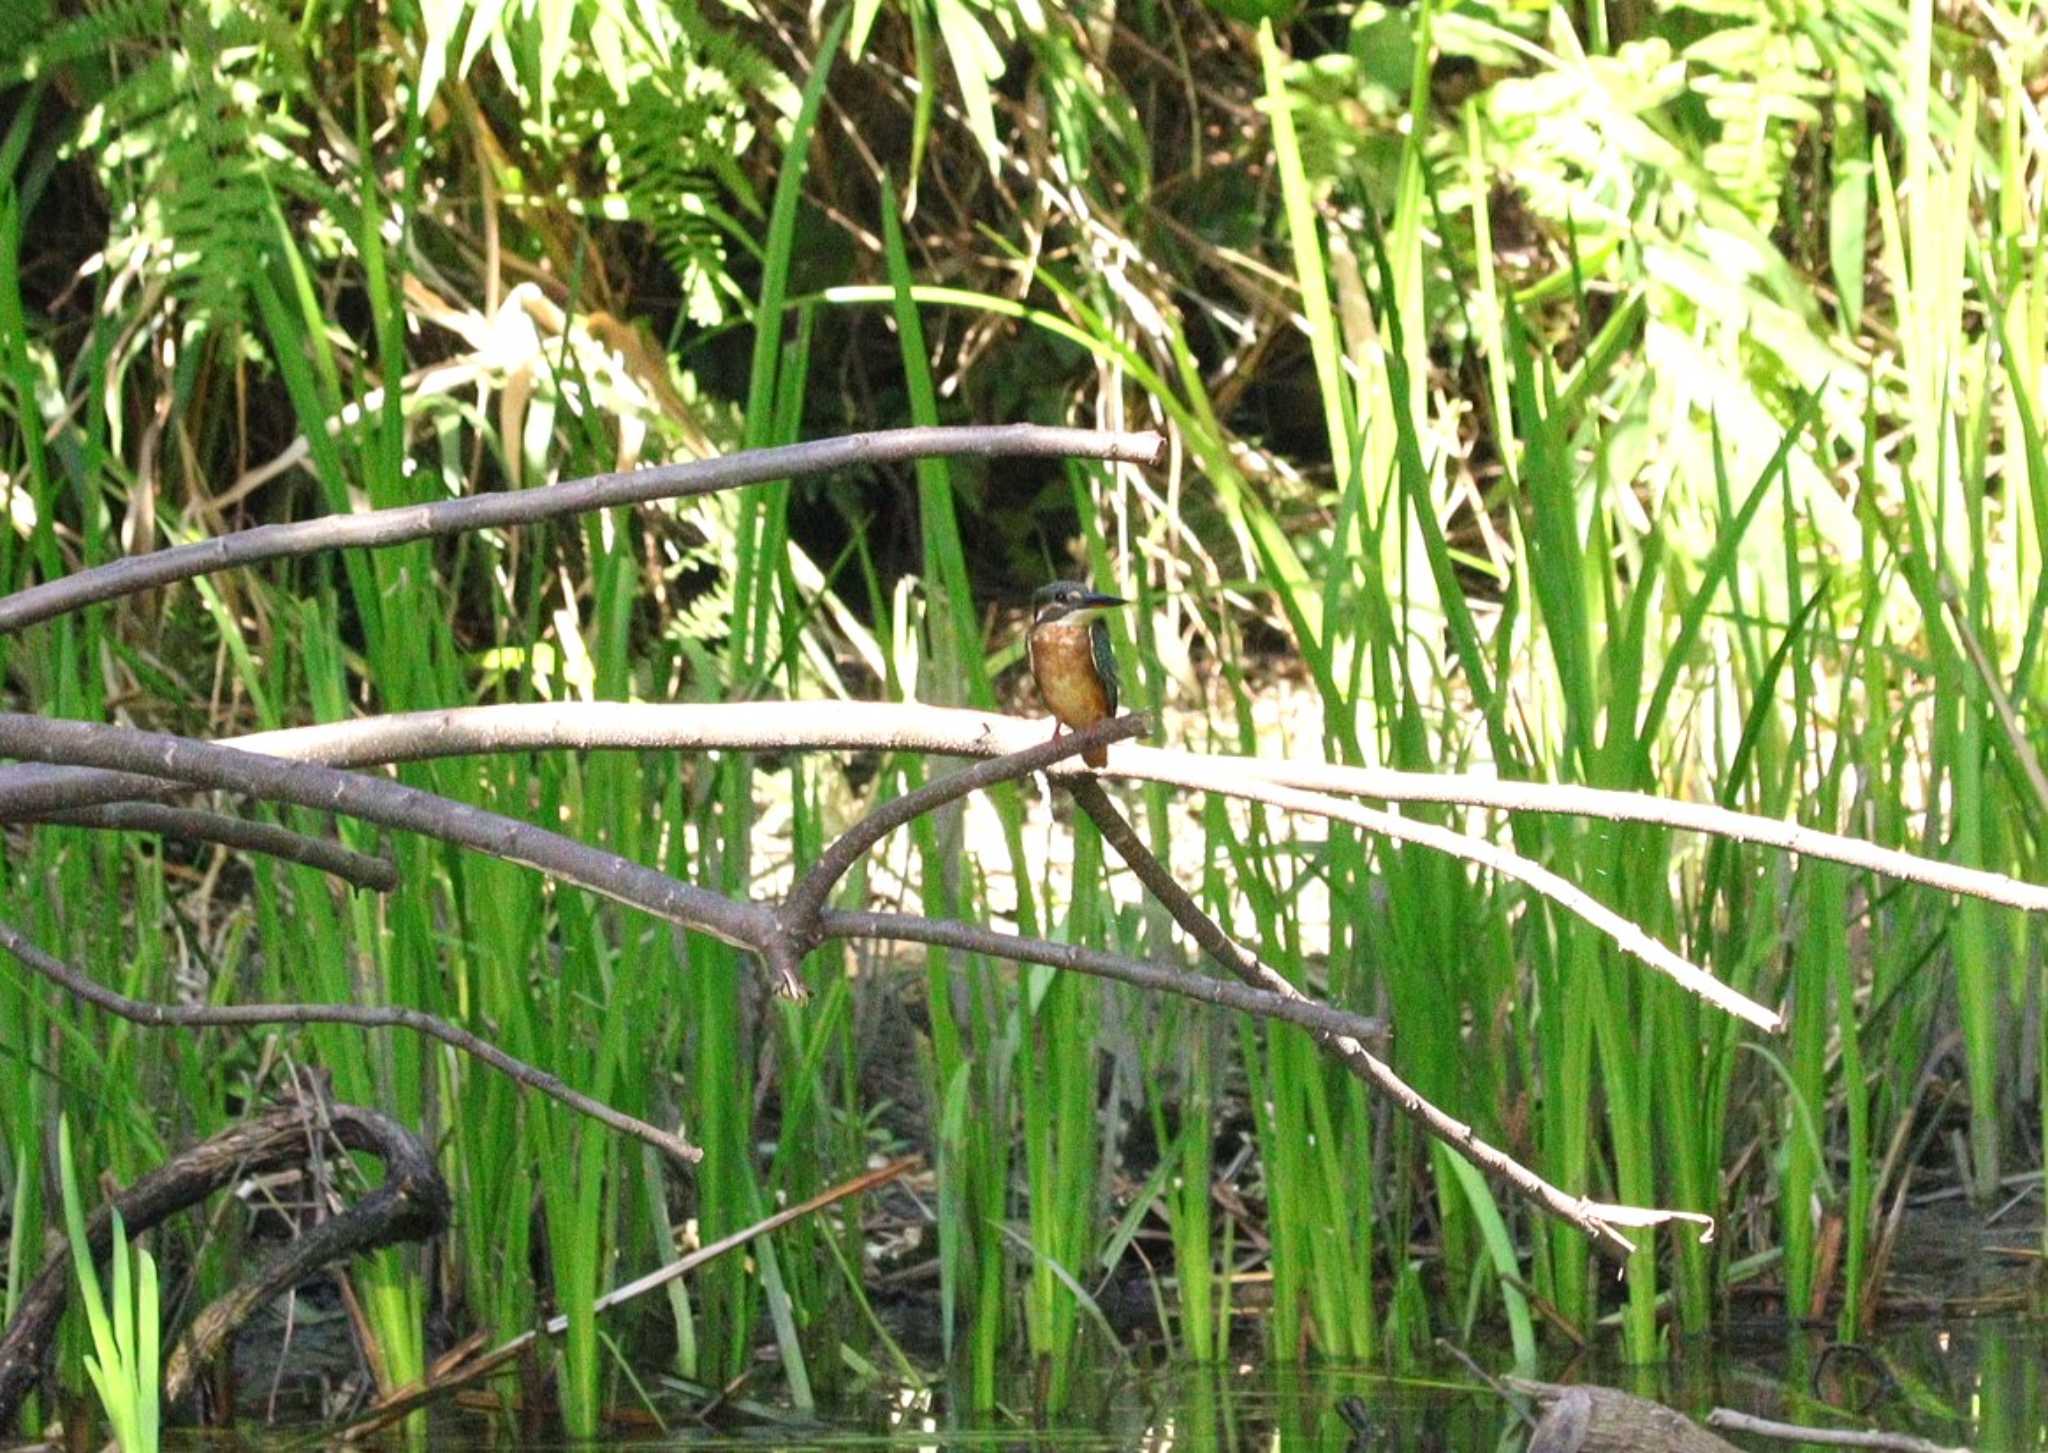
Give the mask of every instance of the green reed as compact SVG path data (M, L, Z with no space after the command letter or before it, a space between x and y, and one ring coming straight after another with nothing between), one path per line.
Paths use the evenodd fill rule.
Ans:
M1454 18L1421 6L1401 137L1383 176L1348 171L1317 76L1268 37L1258 53L1279 182L1264 226L1304 321L1326 471L1294 494L1241 466L1195 324L1172 314L1136 343L1119 293L1055 248L1021 300L921 280L887 187L874 219L887 284L805 295L804 186L840 31L830 33L783 148L757 294L743 438L761 444L803 433L821 308L891 310L911 422L942 417L923 316L960 308L1116 371L1177 430L1191 463L1173 519L1097 469L1069 476L1092 573L1140 604L1115 626L1130 702L1154 709L1185 700L1162 660L1162 620L1214 642L1220 702L1186 745L1272 754L1250 703L1294 672L1248 650L1228 590L1287 627L1330 760L1670 792L2037 878L2045 818L2029 705L2048 689L2048 472L2032 385L2048 354L2033 140L2006 105L1982 154L1951 126L1864 128L1862 103L1837 109L1824 255L1849 328L1867 313L1896 341L1896 378L1858 366L1831 312L1768 296L1812 332L1827 365L1754 370L1687 335L1669 301L1691 274L1606 270L1620 245L1588 223L1563 267L1518 289L1495 250L1501 149L1477 105L1448 123L1427 91L1430 39ZM1296 983L1396 1022L1391 1062L1421 1090L1572 1192L1715 1213L1730 1234L1644 1236L1619 1295L1624 1350L1646 1360L1718 1321L1736 1263L1778 1251L1787 1312L1863 1316L1884 1212L1925 1143L1928 1051L1953 1023L1966 1067L1970 1187L1986 1197L2021 1142L2010 1103L2036 933L2017 915L1734 844L1564 819L1410 811L1508 840L1789 1018L1768 1041L1640 970L1552 906L1426 851L1206 800L1177 844L1179 802L1155 785L1134 794L1145 834L1217 916ZM934 950L922 959L930 1039L917 1047L934 1131L940 1321L973 1405L996 1406L1006 1365L1032 1357L1056 1407L1095 1335L1085 1295L1150 1215L1168 1228L1176 1351L1222 1357L1247 1251L1211 1200L1218 1114L1242 1103L1253 1121L1275 1307L1255 1330L1269 1354L1411 1361L1437 1332L1502 1326L1525 1364L1538 1335L1524 1281L1572 1328L1590 1333L1616 1296L1577 1232L1538 1220L1378 1106L1294 1029L1247 1025ZM681 1122L708 1157L689 1183L487 1075L405 1040L325 1027L279 1042L330 1070L336 1091L430 1128L458 1199L451 1288L477 1324L527 1326L545 1293L569 1314L560 1399L570 1432L592 1437L619 1396L590 1303L621 1272L666 1258L688 1219L709 1240L852 1169L862 1152L851 980L834 954L813 958L809 1006L768 1005L738 953L546 887L517 867L397 842L406 889L384 901L259 863L208 993L409 1003L450 1017L624 1109ZM722 648L647 626L648 560L624 517L502 540L351 554L173 596L166 627L222 652L221 693L255 723L538 697L741 699L822 689L800 646L822 603L788 569L791 493L778 485L708 508L733 539L731 633ZM280 208L242 342L275 371L324 509L400 503L462 481L470 446L563 477L613 468L618 445L601 410L543 391L545 451L449 407L442 469L412 472L406 251L379 224L423 208L422 177L365 164L339 228L371 328L344 344L327 313L334 271ZM175 1040L100 1021L0 964L0 1093L12 1296L48 1218L32 1148L54 1112L87 1126L84 1157L128 1179L262 1089L254 1042L219 1033ZM819 770L623 756L537 756L403 768L405 781L552 823L734 894L758 890L760 803L786 810L799 863L836 827ZM854 1233L803 1226L713 1269L640 1322L693 1378L723 1382L773 1339L794 1402L824 1401L844 1374ZM37 523L0 530L0 587L118 553L116 501L137 483L97 406L49 448L21 283L21 201L0 189L0 460ZM1181 951L1154 911L1117 912L1098 839L1058 804L1048 873L1028 872L1023 791L995 793L1002 844L969 862L957 810L911 829L922 908L1167 957ZM173 994L162 862L96 834L42 828L5 866L7 903L47 945L138 993ZM961 532L962 477L936 463L917 470L921 588L892 592L855 536L891 696L992 706L996 665ZM5 645L12 681L37 710L103 719L110 659L179 698L122 612L100 608ZM1103 1052L1130 1050L1159 1166L1134 1207L1113 1206L1097 1088ZM426 1354L417 1253L391 1250L354 1270L391 1383L417 1375ZM1947 75L1921 0L1894 81L1874 79L1875 104L1938 121ZM1461 494L1444 357L1459 368L1497 472ZM1048 110L1053 136L1076 157L1119 134L1065 90ZM95 318L71 391L106 399L120 320ZM875 799L923 782L926 763L887 760ZM419 626L478 613L494 618L488 644ZM577 577L567 632L551 622L563 561ZM134 890L132 925L97 908L113 882ZM1206 520L1219 574L1181 552ZM561 386L587 401L596 389L565 355ZM1307 902L1327 901L1327 941L1303 928ZM755 1110L765 1063L775 1137ZM193 1249L213 1290L221 1252ZM1879 237L1867 280L1861 216Z
M111 1282L104 1292L87 1240L86 1222L73 1161L69 1121L64 1117L59 1123L60 1179L64 1201L66 1231L76 1275L78 1300L88 1321L94 1349L84 1362L122 1453L155 1453L160 1441L160 1300L156 1263L148 1251L130 1245L119 1209L113 1209L109 1253Z

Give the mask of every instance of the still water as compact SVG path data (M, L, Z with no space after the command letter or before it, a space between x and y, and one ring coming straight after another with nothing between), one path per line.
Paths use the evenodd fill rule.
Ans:
M1192 1453L1318 1449L1358 1453L1435 1453L1439 1450L1522 1450L1529 1424L1462 1365L1448 1359L1397 1377L1333 1367L1276 1370L1245 1362L1225 1367L1105 1371L1082 1388L1065 1416L1038 1422L1024 1412L972 1417L955 1412L945 1387L880 1389L821 1423L762 1408L732 1410L717 1428L706 1425L654 1374L642 1381L666 1427L608 1441L602 1447L771 1450L1150 1450L1154 1453ZM1541 1369L1553 1381L1598 1383L1678 1407L1701 1421L1716 1406L1813 1426L1916 1434L1940 1445L1992 1451L2048 1448L2048 1324L2021 1317L1899 1325L1864 1347L1830 1352L1826 1337L1775 1327L1680 1347L1667 1365L1632 1368L1582 1361ZM421 1445L430 1448L519 1450L567 1446L558 1442L514 1439L487 1417L447 1409L435 1412ZM1736 1447L1781 1450L1816 1446L1729 1435ZM241 1446L262 1448L267 1440L245 1427ZM1029 1388L1018 1387L1016 1407L1029 1408Z
M1092 1390L1093 1403L1040 1430L1023 1421L970 1423L916 1406L883 1424L872 1425L869 1438L770 1439L778 1447L1146 1449L1160 1453L1295 1449L1434 1453L1438 1450L1519 1450L1527 1443L1528 1423L1462 1365L1447 1361L1399 1378L1329 1367L1279 1371L1252 1366L1171 1370L1104 1381ZM1686 1348L1669 1364L1644 1369L1583 1363L1543 1369L1553 1380L1596 1382L1673 1405L1702 1421L1717 1406L1810 1425L1913 1433L1938 1443L1988 1450L2048 1448L2048 1324L2008 1320L1899 1327L1862 1352L1828 1353L1826 1337L1776 1332ZM1783 1450L1811 1445L1729 1436L1737 1446ZM759 1434L740 1441L760 1448Z

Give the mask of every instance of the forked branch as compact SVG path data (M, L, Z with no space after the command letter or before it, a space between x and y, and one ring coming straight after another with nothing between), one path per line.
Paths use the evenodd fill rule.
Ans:
M1141 713L1099 722L1081 731L1061 733L1050 740L952 773L872 809L829 846L791 889L776 920L776 935L763 949L764 958L778 977L796 978L796 965L822 937L820 916L835 885L867 851L888 834L931 811L987 787L1021 778L1095 748L1142 734L1150 723Z
M796 968L805 952L827 938L867 938L944 945L1015 962L1044 964L1363 1040L1383 1038L1386 1025L1317 1002L1229 984L1130 957L931 919L825 911L831 887L859 856L890 831L971 791L1027 776L1087 749L1137 735L1148 725L1141 715L1119 718L964 770L874 809L825 852L779 906L731 900L572 840L425 792L329 768L256 756L236 749L121 728L0 715L0 752L98 763L94 769L36 769L34 788L39 812L69 811L65 788L90 801L97 792L156 784L134 773L159 770L170 779L319 807L418 831L545 870L567 862L578 871L569 881L697 928L697 916L751 936L745 940L780 984L805 992ZM578 1093L556 1078L435 1017L405 1008L310 1004L180 1007L129 999L97 984L0 923L0 945L32 969L87 1001L142 1025L191 1027L330 1022L369 1028L398 1027L439 1039L553 1098L672 1155L695 1158L688 1143Z

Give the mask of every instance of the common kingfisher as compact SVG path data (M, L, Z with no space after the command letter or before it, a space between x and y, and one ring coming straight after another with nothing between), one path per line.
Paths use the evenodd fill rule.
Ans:
M1035 617L1027 637L1029 665L1040 694L1060 724L1076 731L1116 715L1120 683L1103 612L1129 603L1072 581L1055 581L1034 594ZM1107 766L1107 747L1096 747L1081 754L1085 763L1096 768Z

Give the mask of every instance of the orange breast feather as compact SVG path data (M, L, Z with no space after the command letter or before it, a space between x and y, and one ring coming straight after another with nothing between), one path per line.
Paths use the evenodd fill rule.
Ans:
M1109 716L1110 706L1095 668L1090 632L1086 625L1054 624L1034 629L1028 637L1031 668L1041 695L1052 714L1070 728L1085 728Z

